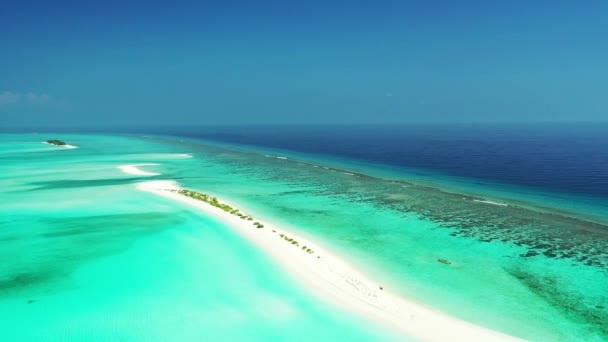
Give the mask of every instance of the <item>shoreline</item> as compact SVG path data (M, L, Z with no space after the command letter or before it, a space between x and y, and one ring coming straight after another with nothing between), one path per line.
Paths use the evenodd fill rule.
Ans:
M414 301L396 295L385 289L381 289L381 285L367 278L351 265L314 242L264 222L261 229L253 227L251 223L210 204L176 192L183 189L174 181L170 180L142 181L135 186L138 190L148 192L193 207L222 222L267 254L306 288L318 296L360 317L373 319L377 322L391 327L407 336L427 341L439 341L459 339L465 340L515 341L519 339L469 323L434 310ZM142 175L151 173L136 168L147 164L138 164L119 167L125 173ZM283 233L312 249L314 253L308 253L290 243L284 242Z

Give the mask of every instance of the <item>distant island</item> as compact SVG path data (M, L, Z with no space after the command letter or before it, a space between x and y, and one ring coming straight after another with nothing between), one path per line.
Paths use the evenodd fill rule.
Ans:
M59 140L47 140L46 143L49 144L59 146L64 146L68 144L64 142Z
M50 139L52 140L48 140L41 142L44 144L52 145L61 147L69 149L73 149L78 147L76 146L70 145L63 141L54 139Z

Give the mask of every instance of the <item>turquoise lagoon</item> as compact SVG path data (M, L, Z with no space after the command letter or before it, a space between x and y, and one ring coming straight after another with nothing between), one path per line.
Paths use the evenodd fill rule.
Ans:
M200 161L180 154L188 151L163 143L126 137L52 135L81 147L73 150L40 144L49 137L40 135L0 135L0 304L0 338L5 341L88 341L313 340L397 340L397 335L383 327L374 325L320 300L287 275L270 259L221 223L206 217L187 207L135 190L134 183L150 179L125 175L116 167L127 163L154 162L162 165L147 168L170 173L169 170L192 169Z
M373 176L358 165L346 169L364 170L355 174L308 159L281 159L261 149L238 149L196 140L167 137L68 135L4 135L0 152L2 260L14 260L0 268L0 325L0 331L36 339L42 336L78 339L111 337L138 340L227 336L233 339L343 338L369 340L396 338L383 328L360 323L360 319L321 302L276 267L272 261L220 224L187 208L134 190L135 182L152 179L174 179L186 187L217 195L264 219L308 237L347 257L352 263L392 291L468 321L526 339L608 341L608 238L606 225L550 210L545 202L541 211L525 206L497 206L476 202L473 196L418 183ZM121 174L116 165L157 162L143 169L162 174L155 177L137 177ZM70 151L43 145L38 141L57 137L81 148ZM451 265L440 264L437 259L450 259ZM479 186L474 193L484 193Z

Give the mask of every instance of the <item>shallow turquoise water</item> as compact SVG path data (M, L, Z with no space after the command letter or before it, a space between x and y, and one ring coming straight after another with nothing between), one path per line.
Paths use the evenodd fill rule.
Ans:
M46 138L33 135L2 135L0 140L0 260L0 337L4 340L26 341L55 340L67 341L268 340L306 339L319 340L394 340L397 336L385 328L368 323L318 299L281 271L274 262L219 222L209 219L186 207L136 190L134 183L151 179L125 175L115 167L126 163L153 162L162 164L148 170L187 169L198 163L197 158L184 158L174 146L163 143L125 137L85 136L52 136L81 147L72 151L39 143Z
M481 204L468 195L362 174L348 174L339 169L265 156L264 151L242 151L176 138L112 136L52 136L82 147L75 150L63 150L39 144L37 136L6 135L0 148L0 234L2 259L16 261L0 265L0 330L35 339L43 335L84 339L89 330L101 339L116 337L136 340L165 339L176 334L186 339L202 336L268 340L301 335L326 341L337 337L375 341L382 328L360 323L359 319L318 301L279 270L268 259L222 226L184 207L133 190L133 184L144 179L174 179L187 187L219 196L260 217L307 236L344 255L387 288L468 321L521 337L536 340L608 340L608 256L607 226L565 215L559 210L549 212ZM115 166L128 163L159 163L141 168L163 175L143 178L123 175ZM259 312L258 297L278 316L292 318L278 324ZM35 317L38 329L25 329L25 317ZM228 327L232 321L248 333ZM450 265L441 264L437 259L449 259ZM393 338L388 331L379 338Z

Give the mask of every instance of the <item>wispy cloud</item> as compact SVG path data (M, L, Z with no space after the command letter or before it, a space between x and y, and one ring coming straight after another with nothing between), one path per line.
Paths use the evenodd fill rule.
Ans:
M5 106L21 104L43 104L48 103L55 102L55 99L51 96L45 93L35 93L33 92L21 93L9 91L5 91L0 93L0 106Z
M19 94L8 91L3 91L5 92L0 93L0 106L8 105L13 104L19 102L20 96Z
M53 101L53 97L45 93L38 94L30 92L28 92L25 96L26 101L27 101L31 103L44 103L48 102Z

